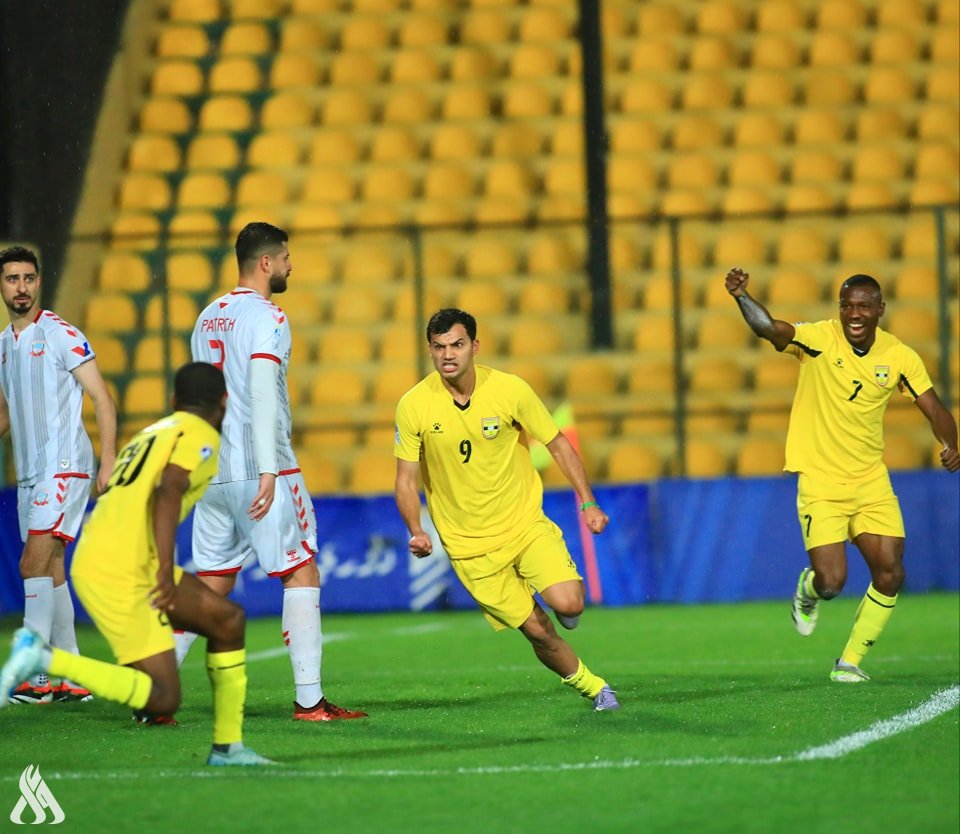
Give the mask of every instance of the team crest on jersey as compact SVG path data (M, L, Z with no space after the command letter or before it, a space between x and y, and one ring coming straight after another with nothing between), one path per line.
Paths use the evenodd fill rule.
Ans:
M35 341L31 344L30 351L31 356L38 357L43 355L45 351L45 342L37 340L39 341Z
M40 507L45 506L49 503L49 495L47 491L42 489L37 492L33 502L34 506Z
M209 446L205 446L200 449L200 456L202 461L206 461L212 456L213 452L213 448Z
M888 385L890 372L890 366L883 365L875 366L875 377L876 381L881 387L885 387Z
M500 418L498 417L481 418L481 426L483 437L488 440L496 438L498 436L500 429Z

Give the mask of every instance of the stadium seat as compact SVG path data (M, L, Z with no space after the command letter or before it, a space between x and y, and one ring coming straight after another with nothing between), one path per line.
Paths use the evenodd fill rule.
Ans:
M296 137L284 131L258 133L253 137L247 151L246 163L250 168L293 167L300 165L302 155L302 151L300 143Z
M492 10L473 10L466 13L459 26L459 42L466 44L499 44L511 41L509 19L498 11Z
M641 76L630 79L621 91L619 99L619 108L622 113L629 114L646 114L669 111L673 106L674 95L670 87L663 82L655 78L645 78Z
M436 160L477 160L482 154L481 136L476 130L469 126L462 124L440 124L434 132L429 147L431 157Z
M728 39L721 36L706 35L698 37L694 40L688 55L688 66L690 71L697 72L713 72L736 68L740 62L740 55L735 45Z
M553 314L564 314L571 311L571 306L569 294L551 278L529 278L523 285L517 298L518 314L531 314L539 316L549 316Z
M676 5L661 3L647 3L640 6L637 11L637 20L636 27L639 34L647 36L660 36L670 34L682 34L688 26L681 11Z
M493 54L485 48L463 45L456 50L453 56L450 67L450 79L455 82L479 82L491 80L498 74L498 68L497 61Z
M206 169L219 170L232 169L240 166L241 156L236 140L232 136L225 134L198 134L188 145L186 157L186 169Z
M722 33L734 34L743 31L747 25L747 13L743 7L732 0L708 0L697 7L696 27L699 32Z
M722 76L711 73L691 74L686 77L681 94L681 102L685 110L727 108L733 105L734 97L734 89Z
M864 100L870 105L902 103L912 101L916 96L915 84L905 70L899 66L880 65L872 67L864 85L863 94ZM932 76L932 70L927 79Z
M155 96L169 96L180 97L199 95L203 88L203 74L197 63L191 60L169 60L158 63L152 73L150 85L150 93Z
M313 168L304 180L301 200L305 203L342 203L349 202L353 199L355 192L355 186L349 173L341 168Z
M128 418L133 415L140 417L151 417L166 413L169 409L167 393L167 380L165 375L151 375L141 374L132 379L128 384L123 395L122 406L122 412L124 419Z
M401 22L398 34L398 41L401 46L408 48L438 47L448 43L448 23L441 17L435 15L408 13Z
M307 53L294 53L292 54L279 54L274 57L270 67L268 82L270 88L275 90L316 87L321 81L321 71L319 63L313 54Z
M571 334L565 334L554 320L549 318L543 319L529 317L520 319L509 326L505 345L509 356L516 357L526 357L540 355L556 355L575 347Z
M803 4L794 0L764 0L756 10L755 24L758 31L764 32L768 31L789 32L806 28L807 22L807 14Z
M860 60L860 52L855 39L849 32L835 29L827 29L816 32L808 48L808 60L810 65L822 67L846 67L857 64Z
M137 343L131 370L136 375L143 373L169 373L177 369L190 360L190 352L185 340L177 336L170 336L168 342L161 336L150 335L142 337ZM166 343L169 344L170 355L169 362L165 362Z
M336 323L347 324L371 324L381 322L384 311L384 301L382 295L371 287L362 285L342 287L333 300L330 309L331 320Z
M350 492L358 494L393 493L396 476L396 460L391 451L385 451L370 449L362 449L355 456L350 465L348 484Z
M660 37L638 38L631 49L628 66L631 73L661 72L668 73L678 69L681 59L681 53L673 41Z
M281 21L280 28L280 53L314 50L321 50L330 46L331 38L328 32L321 26L318 18L312 17L288 16Z
M862 110L857 116L856 127L856 137L861 142L887 142L900 140L906 137L908 126L907 121L898 109L875 107Z
M171 20L180 22L207 23L220 19L220 5L219 0L170 0L168 7L168 15Z
M222 175L214 173L195 173L188 175L182 180L178 189L177 200L177 205L180 209L199 208L219 208L230 204L230 188L226 179Z
M343 479L339 465L329 456L314 448L297 448L295 452L307 489L311 495L337 495L343 487Z
M611 148L614 154L640 154L661 149L663 140L658 126L650 120L618 120L610 126ZM574 124L580 142L575 150L579 153L582 147L582 124ZM555 140L552 149L555 154L560 153Z
M582 258L570 241L568 237L549 234L536 237L527 252L527 273L532 274L551 274L579 272L584 264Z
M836 207L836 200L829 190L820 185L805 183L801 183L790 186L784 200L784 208L789 214L812 212L822 213L831 210Z
M791 70L800 64L802 56L801 49L794 38L779 32L771 32L757 37L753 44L751 56L751 64L755 69L764 70Z
M607 462L605 481L613 484L656 480L663 474L664 464L660 453L653 447L647 443L626 439L619 442L611 448Z
M418 84L435 82L441 79L443 68L431 52L427 50L401 50L396 53L390 68L390 78L395 83L407 83Z
M324 124L338 126L354 126L373 122L373 106L371 101L364 92L356 89L334 89L327 96L322 106L322 120Z
M780 474L783 469L785 454L784 441L758 437L745 438L738 449L736 463L736 473L741 476L759 476Z
M751 109L773 108L790 106L794 102L796 95L795 83L792 75L779 72L754 70L747 76L742 91L742 99L745 107Z
M601 355L592 355L574 359L568 367L564 384L564 391L567 398L589 400L596 397L602 397L615 394L618 388L618 375L608 358Z
M111 246L115 249L135 249L148 250L156 247L160 231L160 225L156 216L151 214L137 213L120 214L112 223L110 232Z
M341 29L339 37L341 50L373 50L382 49L389 45L390 37L390 30L385 22L375 17L356 16L347 20Z
M887 315L888 329L899 339L914 348L936 340L938 333L938 323L936 314L932 305L928 305L917 307L898 306Z
M497 316L505 314L509 307L509 301L506 293L499 283L492 281L486 281L482 282L474 280L463 285L457 292L455 304L458 308L469 312L477 318L484 319L490 316Z
M268 29L263 23L249 21L240 23L233 23L227 27L220 39L220 54L225 56L242 55L265 55L271 52L273 48L272 38Z
M363 363L372 359L374 354L374 343L365 326L353 326L332 324L323 328L320 333L318 343L318 360L326 365L335 364Z
M854 262L884 260L891 256L892 242L889 236L880 226L860 224L846 226L843 230L840 237L838 254L841 261Z
M705 478L722 476L728 473L729 467L727 454L717 445L713 442L697 438L688 438L684 454L685 469L687 477L696 478Z
M148 98L141 109L139 115L139 127L141 134L159 133L182 134L191 130L193 126L193 116L185 102L176 98Z
M512 53L508 62L508 73L511 78L518 79L547 79L552 78L560 74L561 66L561 58L555 49L548 45L542 44L524 44L517 47Z
M835 154L828 150L805 150L796 154L791 162L790 180L795 183L805 182L824 183L832 183L840 180L842 169L841 162Z
M100 291L113 292L138 292L146 290L150 286L151 278L150 270L145 260L138 255L127 252L108 251L104 256L99 269L97 286Z
M140 135L134 137L129 151L128 166L131 171L155 171L172 172L179 168L181 157L180 151L176 142L168 136L150 135Z
M774 355L767 354L758 359L754 368L754 387L757 392L765 394L790 393L794 392L799 374L800 363L790 356Z
M127 352L122 341L118 338L106 334L94 333L87 333L91 347L95 354L97 365L102 374L109 375L121 375L127 373Z
M191 296L185 293L173 291L168 293L168 318L164 319L164 301L162 295L153 295L146 305L144 317L144 326L146 330L157 331L168 328L175 331L186 332L192 331L199 312L197 305Z
M885 433L883 459L888 469L896 471L920 469L924 468L925 460L925 451L911 433L890 431Z
M675 150L692 151L707 148L714 148L722 146L724 141L724 131L721 123L711 116L700 113L682 115L675 123L671 136L671 143Z
M331 84L336 86L343 85L374 85L380 81L382 70L376 57L368 51L344 51L335 55L330 65L329 74Z
M259 90L262 85L262 75L257 62L250 58L224 58L213 64L208 73L208 88L211 93L251 93Z
M405 285L394 301L392 309L392 321L399 323L407 322L416 324L416 298L412 285ZM429 316L435 311L444 306L439 292L431 287L424 288L422 302L425 315Z
M902 267L895 278L894 285L894 294L897 300L935 302L939 295L939 283L935 267L931 265L922 264Z
M316 406L354 406L363 402L366 392L366 383L364 377L352 368L336 368L322 367L316 369L309 384L310 402Z
M167 209L171 202L171 194L168 180L162 176L150 173L130 173L125 175L121 183L118 203L121 210L138 210L161 211Z
M419 376L413 363L403 363L396 365L382 365L375 371L371 383L370 397L373 402L395 407L401 397L419 381Z
M911 32L901 29L880 29L874 36L869 48L870 61L875 64L888 63L886 64L909 63L918 60L920 53L920 44Z
M811 273L803 269L778 270L770 281L767 300L770 305L795 305L816 304L822 296L820 284Z
M243 175L237 183L235 205L239 207L246 206L275 206L288 204L290 198L290 191L288 182L286 178L277 173L260 171L255 171Z
M265 130L284 130L309 127L315 122L315 108L307 96L292 92L281 92L273 95L266 100L261 108L260 119L261 127Z
M194 25L169 25L162 28L158 37L156 48L156 55L160 58L189 58L194 59L206 57L210 47L207 35L203 27Z

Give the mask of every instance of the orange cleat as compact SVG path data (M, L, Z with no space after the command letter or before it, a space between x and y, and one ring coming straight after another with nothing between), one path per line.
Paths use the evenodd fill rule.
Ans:
M314 722L325 721L355 719L367 717L367 713L360 711L355 711L342 708L330 702L324 696L314 707L304 708L294 701L294 711L293 716L294 720L310 721Z
M173 716L165 715L154 715L141 712L133 712L133 720L137 723L146 726L178 726L178 723Z
M89 690L63 681L53 688L53 701L57 703L68 702L88 702L93 700L93 695Z

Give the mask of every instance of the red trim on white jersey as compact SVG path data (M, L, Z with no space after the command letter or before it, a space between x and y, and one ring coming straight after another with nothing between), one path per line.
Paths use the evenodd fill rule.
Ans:
M292 469L287 469L278 471L278 476L286 476L296 474L301 472L301 468L296 468Z
M281 364L281 359L274 355L266 353L255 353L250 355L250 359L269 359L277 363L278 365Z
M72 478L89 479L91 476L88 474L80 472L64 472L62 473L58 473L53 476L55 478Z
M295 565L282 571L268 573L268 576L277 578L281 578L291 574L302 567L309 562L313 560L315 554L311 554Z
M239 573L242 566L238 566L238 567L221 570L201 571L196 572L196 576L216 576L233 575Z

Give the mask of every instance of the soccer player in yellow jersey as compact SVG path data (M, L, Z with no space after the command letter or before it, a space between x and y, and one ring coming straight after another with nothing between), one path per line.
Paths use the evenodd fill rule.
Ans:
M516 628L529 640L538 659L593 704L597 711L620 709L614 690L584 665L533 598L533 591L539 592L565 628L574 629L584 606L583 585L557 526L542 512L542 483L531 462L527 437L543 442L578 495L585 523L594 534L602 533L609 520L594 498L582 462L531 387L518 377L473 363L479 348L474 317L462 310L442 309L429 320L426 333L429 350L436 370L404 395L397 406L395 450L397 465L395 496L399 511L410 533L409 550L419 558L432 554L432 541L422 526L417 474L422 475L428 509L455 571L494 629Z
M950 473L960 469L956 420L941 402L917 353L877 325L885 310L880 284L871 276L859 274L844 280L839 293L839 319L794 325L775 318L747 292L748 274L736 267L726 274L725 285L753 332L800 359L801 369L787 434L785 470L798 473L798 515L811 566L801 571L793 601L792 617L800 635L811 635L817 622L819 600L831 600L841 592L847 576L845 543L848 538L858 547L869 568L872 581L858 609L850 637L831 673L831 680L853 684L870 680L859 664L881 634L895 606L905 576L903 558L905 533L900 508L883 461L883 413L896 388L916 403L943 447L939 458Z
M117 659L118 666L49 647L37 633L25 627L15 633L10 657L0 672L0 707L10 689L30 674L41 671L74 679L99 696L131 706L139 717L171 716L179 707L181 694L174 649L173 627L186 628L207 636L207 668L213 691L214 711L213 744L208 765L250 765L273 764L242 744L242 726L246 684L243 610L174 565L175 530L216 475L219 429L225 412L226 390L223 372L208 363L191 363L182 367L175 376L174 413L139 432L119 453L109 480L77 545L71 573L78 595Z

